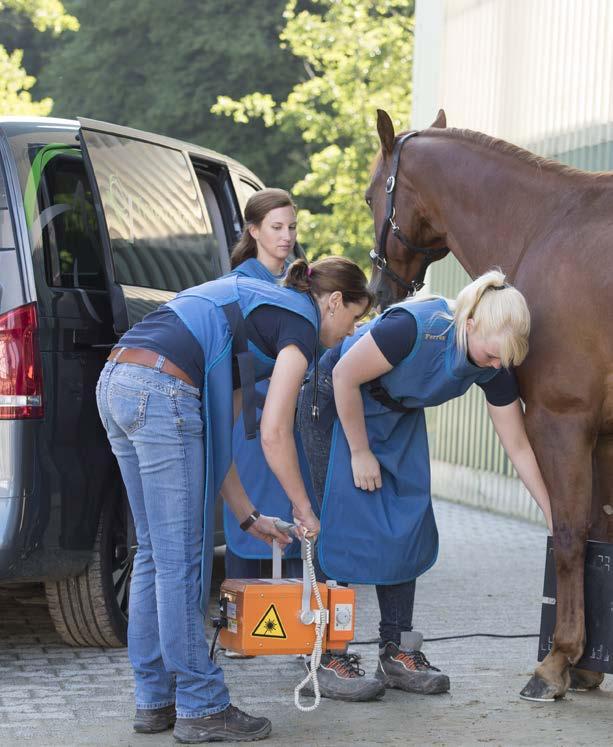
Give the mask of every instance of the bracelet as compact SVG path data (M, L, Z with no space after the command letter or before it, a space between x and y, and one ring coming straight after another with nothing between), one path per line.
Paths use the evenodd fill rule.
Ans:
M256 509L240 524L240 530L246 531L255 523L260 516L260 512Z

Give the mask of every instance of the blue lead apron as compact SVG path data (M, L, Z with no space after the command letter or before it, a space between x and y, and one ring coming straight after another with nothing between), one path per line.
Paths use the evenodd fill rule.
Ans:
M381 466L382 488L373 492L354 487L350 450L338 417L334 424L321 517L321 531L318 544L321 567L329 577L346 582L389 585L410 581L425 572L435 562L438 551L438 533L431 503L429 453L424 408L437 405L464 394L474 382L484 382L496 375L497 369L475 367L456 346L454 325L440 314L450 314L445 300L438 299L405 302L391 308L401 308L414 316L417 327L416 342L410 354L379 380L387 394L413 411L407 413L390 410L371 396L368 384L361 387L369 445ZM385 314L360 328L358 333L344 341L341 355L383 318Z
M259 430L255 439L246 439L242 412L234 425L233 438L233 457L242 483L253 505L263 514L279 517L288 522L293 521L291 504L287 495L266 461L262 450ZM224 526L226 541L232 552L245 559L265 559L271 557L271 548L261 540L241 530L238 521L228 506L224 503ZM259 279L274 284L278 283L285 275L275 276L259 260L251 258L240 264L231 274ZM295 430L296 445L302 476L312 501L314 501L308 465L299 435ZM269 386L269 380L257 382L258 404L261 411ZM300 543L296 540L284 552L285 558L300 557Z
M311 301L306 295L287 288L280 288L265 282L244 277L228 276L184 291L167 304L184 322L201 346L204 354L204 383L202 399L202 417L204 425L205 465L204 515L204 532L201 571L201 609L206 612L211 575L214 543L215 501L232 461L233 400L232 358L233 354L233 334L229 325L230 311L239 313L243 318L263 304L289 309L305 318L317 329L318 325L317 313ZM275 361L265 355L249 340L249 350L253 355L256 379L270 377Z

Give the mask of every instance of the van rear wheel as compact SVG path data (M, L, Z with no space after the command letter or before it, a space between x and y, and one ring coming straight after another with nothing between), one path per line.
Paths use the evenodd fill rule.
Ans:
M131 576L136 543L128 539L134 535L131 529L131 518L125 498L106 503L102 510L91 560L82 574L55 582L46 582L45 588L49 611L56 630L65 642L74 647L124 647L127 642L128 605Z

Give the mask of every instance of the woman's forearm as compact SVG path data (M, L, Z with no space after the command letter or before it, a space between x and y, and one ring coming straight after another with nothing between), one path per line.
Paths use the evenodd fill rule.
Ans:
M292 505L294 514L300 520L313 518L310 501L300 470L294 435L294 421L296 405L301 384L306 372L307 362L302 352L295 345L289 345L280 351L272 375L260 425L261 446L268 465L275 475L286 493Z
M254 511L254 507L247 494L243 486L234 463L233 462L220 489L222 497L236 517L240 524Z
M359 341L355 343L339 361L333 371L334 394L337 412L353 457L363 461L363 457L371 457L364 412L364 408L360 386L376 379L392 370L393 366L388 362L368 331Z
M496 431L507 454L523 483L542 511L550 531L552 531L552 516L549 495L531 444L525 429L523 412L519 399L509 405L498 407L488 404L488 410Z
M293 430L273 428L269 430L264 430L261 434L262 449L267 462L289 498L295 513L299 515L309 511L311 507L310 500L306 490L300 469Z
M352 453L356 453L370 449L365 421L362 396L359 385L344 381L342 373L337 373L337 368L333 370L334 393L337 413Z
M545 485L533 450L529 443L523 448L517 449L515 453L507 453L510 459L524 485L542 511L544 515L548 528L552 531L552 516L549 495Z
M245 491L234 463L233 462L220 490L223 498L241 524L252 514L255 509ZM246 530L251 535L269 544L274 540L283 548L290 542L289 536L279 531L275 523L276 518L261 514Z

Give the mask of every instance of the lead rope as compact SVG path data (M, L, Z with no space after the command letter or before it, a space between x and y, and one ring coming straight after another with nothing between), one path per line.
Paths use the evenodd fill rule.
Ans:
M315 574L312 555L313 542L305 537L306 553L306 561L312 590L318 606L318 610L313 610L316 636L310 662L310 670L304 680L295 687L294 696L295 707L302 712L312 712L319 706L321 698L317 673L321 660L324 633L326 627L328 610L324 607ZM314 705L304 707L300 702L300 693L305 687L312 680L315 697Z

